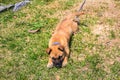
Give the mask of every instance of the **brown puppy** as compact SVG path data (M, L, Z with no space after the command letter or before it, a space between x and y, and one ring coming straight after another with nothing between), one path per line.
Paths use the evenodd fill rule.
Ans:
M70 38L72 34L76 33L76 32L78 29L79 18L78 17L84 13L80 12L80 11L82 8L86 0L84 0L84 1L81 6L79 10L77 10L79 11L71 14L70 14L63 19L57 26L53 34L52 35L52 36L49 42L49 49L48 47L46 51L49 55L49 60L47 66L48 68L52 68L53 66L57 67L61 67L66 66L70 51L69 48L69 44Z
M76 12L78 13L74 13L69 15L58 24L53 34L52 35L52 36L49 42L49 47L46 51L49 55L49 61L47 67L50 68L54 66L58 67L62 67L66 65L67 63L68 57L70 52L69 47L69 43L71 35L77 31L78 29L78 25L77 20L74 19L75 16L78 16L84 13L80 12Z

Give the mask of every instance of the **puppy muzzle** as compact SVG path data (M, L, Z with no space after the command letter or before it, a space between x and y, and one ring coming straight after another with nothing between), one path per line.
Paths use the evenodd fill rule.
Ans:
M62 60L58 62L53 62L54 66L57 68L61 68L62 66L62 64L63 60Z

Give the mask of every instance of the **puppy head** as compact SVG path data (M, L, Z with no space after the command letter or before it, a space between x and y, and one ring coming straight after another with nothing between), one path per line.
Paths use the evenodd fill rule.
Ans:
M65 53L66 54L63 46L59 45L55 46L53 46L49 48L47 48L46 52L47 52L52 60L54 66L57 67L62 67L62 63L65 57Z

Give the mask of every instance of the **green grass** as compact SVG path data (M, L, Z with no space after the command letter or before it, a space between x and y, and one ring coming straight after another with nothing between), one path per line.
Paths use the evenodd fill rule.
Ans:
M12 10L8 10L4 12L0 13L0 80L54 80L58 77L60 77L60 80L120 80L120 60L119 62L120 56L120 46L119 42L120 34L119 36L120 30L120 28L114 29L113 28L115 24L119 21L119 19L111 18L104 18L104 16L97 16L97 13L106 11L108 8L107 3L104 3L102 7L98 9L97 8L92 6L92 10L95 11L96 14L93 15L85 13L85 15L81 16L81 23L79 26L79 32L72 37L70 45L71 55L69 59L68 64L66 67L59 69L55 68L49 69L47 68L48 56L45 51L48 46L48 43L51 36L53 30L59 21L59 16L61 11L71 10L74 7L78 7L74 5L80 3L81 3L82 0L49 0L32 0L32 4L28 4L28 5L21 8L21 9L16 12L12 12ZM111 41L111 43L107 45L106 41L102 41L105 39L100 39L101 35L102 34L94 34L93 32L93 28L100 23L99 23L102 19L106 20L103 20L103 24L109 26L110 30L108 30L108 34L107 38L108 42ZM2 0L1 2L6 4L13 3L14 3L22 0ZM33 29L37 29L40 28L40 32L33 34L29 33L28 30ZM114 42L113 44L111 40L118 40L118 42ZM86 12L88 10L91 11L87 8L85 8L84 8ZM56 2L59 5L55 5ZM59 13L59 15L57 16L55 15ZM116 2L119 0L115 0Z

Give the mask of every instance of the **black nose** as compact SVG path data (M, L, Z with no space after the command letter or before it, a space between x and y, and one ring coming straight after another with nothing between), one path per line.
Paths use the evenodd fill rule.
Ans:
M61 63L56 63L58 64L55 64L56 69L57 68L61 68L62 67Z

